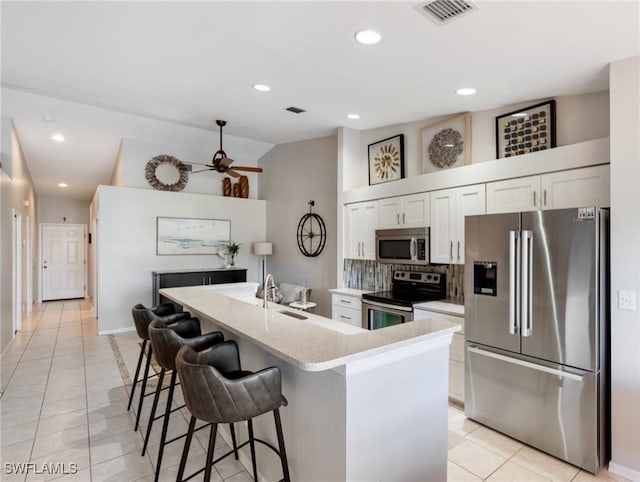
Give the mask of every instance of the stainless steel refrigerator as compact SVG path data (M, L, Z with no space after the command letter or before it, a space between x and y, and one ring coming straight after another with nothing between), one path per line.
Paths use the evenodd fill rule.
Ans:
M609 461L609 392L608 209L582 208L502 214L469 216L465 221L465 413L470 418L541 450L594 473Z

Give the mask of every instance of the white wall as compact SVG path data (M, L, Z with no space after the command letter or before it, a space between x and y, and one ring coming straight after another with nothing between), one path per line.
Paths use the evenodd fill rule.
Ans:
M556 97L556 123L557 147L609 136L609 111L608 92L597 93L575 96ZM368 144L399 134L404 134L405 177L413 177L422 173L420 150L420 129L449 116L442 116L409 123L387 126L376 129L360 131L359 154L349 156L353 162L344 165L344 183L342 189L346 191L359 187L368 186L368 162L367 158ZM471 122L471 154L472 164L496 159L495 132L495 117L546 100L542 99L518 104L513 104L489 110L473 112Z
M237 260L237 267L248 268L247 277L248 281L258 281L260 269L259 259L251 254L251 242L265 240L266 232L265 201L230 198L189 193L179 193L120 187L100 186L91 208L98 220L96 267L97 276L98 328L100 333L134 328L130 311L133 305L140 302L150 307L152 300L152 283L151 272L157 270L204 268L219 268L224 263L220 257L211 255L165 256L156 255L156 216L225 219L231 220L231 240L242 244Z
M611 123L611 302L612 423L612 464L610 469L633 480L640 481L640 266L640 97L639 93L640 79L640 57L636 57L610 63ZM628 290L635 294L637 308L633 311L623 311L618 308L617 297L619 290Z
M88 224L89 220L89 202L65 199L53 198L43 198L38 198L38 217L39 223L57 223L80 224Z
M260 159L260 166L264 168L260 184L260 196L267 200L267 240L273 243L274 254L267 258L267 268L274 276L276 283L285 282L304 284L312 289L311 300L317 303L315 314L331 317L331 299L328 289L335 287L337 250L336 218L337 206L337 136L331 136L315 139L278 145ZM309 211L309 200L316 201L312 211L322 216L327 228L327 240L323 252L317 257L305 257L298 249L296 236L298 224L302 216Z
M14 209L22 215L22 239L26 240L27 226L27 217L31 223L33 258L37 252L37 233L36 196L31 176L18 139L10 119L2 118L2 150L2 168L0 174L0 197L0 219L2 228L0 234L0 351L4 350L13 336L13 282L12 271L13 259L12 236L12 213ZM24 248L21 262L23 303L22 310L26 314L26 306L24 302L27 291L26 287L27 279L27 254ZM32 292L35 293L35 278L33 278ZM5 171L11 172L11 178ZM25 207L25 200L29 205Z
M210 163L214 153L218 150L218 145L190 145L189 147L148 142L134 139L123 139L121 148L122 164L122 186L152 189L145 177L145 167L148 161L157 155L164 154L171 155L184 162ZM272 147L272 144L229 136L225 134L223 140L223 146L228 156L235 160L232 165L242 166L257 167L259 158ZM222 196L222 180L227 176L214 171L196 173L190 173L187 185L182 192L200 193ZM259 174L248 172L240 172L248 177L250 187L249 198L257 199ZM193 165L193 172L206 167ZM238 182L232 178L232 182Z

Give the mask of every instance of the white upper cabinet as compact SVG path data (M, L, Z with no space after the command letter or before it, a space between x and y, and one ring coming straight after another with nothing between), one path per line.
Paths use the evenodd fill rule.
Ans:
M528 177L518 178L501 181L486 183L486 213L499 213L529 211L541 209L540 199L541 181L540 176L530 176Z
M433 263L464 264L464 216L469 215L482 214L486 212L485 197L485 184L468 186L431 192L430 207L431 226L430 235L430 261Z
M599 207L609 206L609 165L591 167L557 172L540 175L487 183L487 213L500 213L526 211L542 209L554 209L595 205Z
M375 230L377 229L378 215L377 211L378 205L378 201L370 201L345 205L344 218L344 257L352 259L375 259Z
M381 229L404 227L418 227L429 226L429 193L418 193L418 194L382 199L378 200L378 227Z
M552 173L541 176L542 200L542 209L552 209L589 206L608 207L610 194L609 165L596 166Z

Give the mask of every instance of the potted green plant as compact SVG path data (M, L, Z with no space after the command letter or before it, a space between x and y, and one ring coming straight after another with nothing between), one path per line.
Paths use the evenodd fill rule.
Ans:
M229 265L234 267L235 263L235 257L238 253L240 248L240 244L232 241L226 246L226 251L230 258L229 259Z

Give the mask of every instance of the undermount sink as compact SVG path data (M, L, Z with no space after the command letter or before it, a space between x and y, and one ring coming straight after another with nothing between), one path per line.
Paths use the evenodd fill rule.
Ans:
M301 320L308 319L308 317L298 313L286 310L279 310L276 312Z

